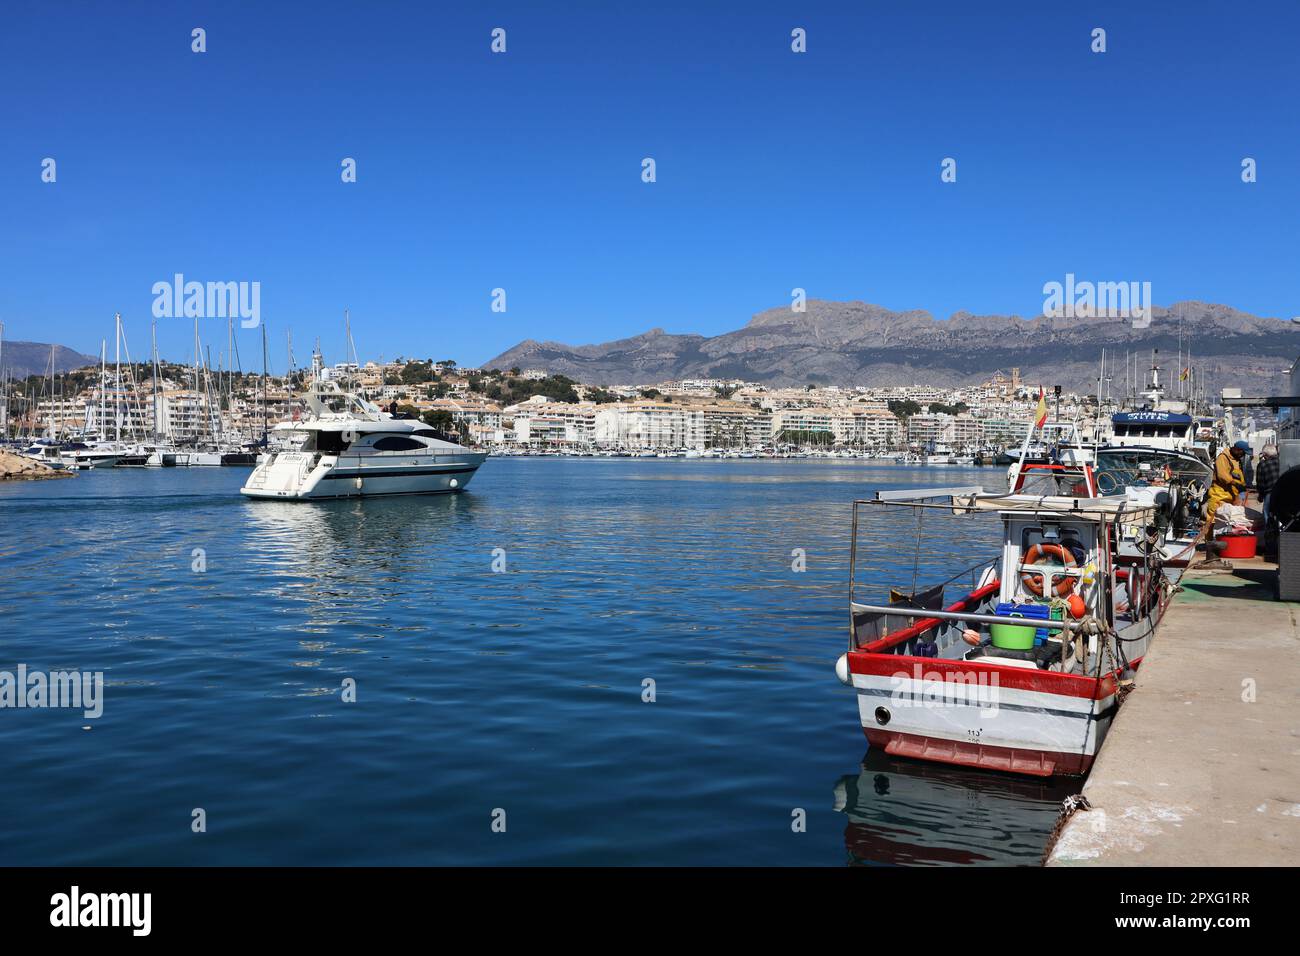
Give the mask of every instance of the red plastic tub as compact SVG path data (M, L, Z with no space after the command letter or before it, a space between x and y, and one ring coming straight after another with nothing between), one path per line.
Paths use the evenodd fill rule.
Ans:
M1227 559L1241 559L1252 558L1256 556L1257 540L1253 533L1241 533L1237 534L1224 534L1217 536L1217 540L1222 541L1224 545L1220 557Z

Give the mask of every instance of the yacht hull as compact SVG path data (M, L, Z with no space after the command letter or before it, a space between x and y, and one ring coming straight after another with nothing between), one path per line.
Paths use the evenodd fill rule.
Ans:
M317 462L304 453L283 453L256 467L241 492L247 497L286 500L304 500L454 493L463 491L487 455L479 453L432 456L438 460L429 462L406 461L379 464L345 456L339 459L325 458Z

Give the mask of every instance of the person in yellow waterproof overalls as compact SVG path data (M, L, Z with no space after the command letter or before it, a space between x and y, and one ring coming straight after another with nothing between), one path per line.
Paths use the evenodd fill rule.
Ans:
M1250 448L1245 441L1239 441L1218 455L1215 462L1213 483L1207 497L1207 511L1203 534L1207 542L1212 539L1215 514L1218 508L1225 503L1236 503L1244 493L1246 485L1243 468L1241 462L1250 452Z

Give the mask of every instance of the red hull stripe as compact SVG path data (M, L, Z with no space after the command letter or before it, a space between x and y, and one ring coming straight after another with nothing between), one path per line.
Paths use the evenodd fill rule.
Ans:
M996 674L999 687L1094 700L1105 699L1117 692L1113 674L1105 676L1100 682L1094 677L990 664L984 662L861 652L848 653L849 670L853 674L892 678L898 675L913 679L918 672L923 678L932 674L945 681L950 679L947 675L959 676L968 683L972 674L985 673Z
M888 754L942 763L1042 777L1057 775L1081 775L1089 769L1094 757L1080 753L1067 753L1029 749L1000 747L955 741L910 734L901 734L878 729L866 729L865 733L872 746L882 747Z
M860 648L863 652L880 652L904 642L942 623L938 618L925 618L916 621L909 627L883 637ZM996 580L974 591L964 598L943 609L950 612L967 611L989 595L998 591L1001 583Z

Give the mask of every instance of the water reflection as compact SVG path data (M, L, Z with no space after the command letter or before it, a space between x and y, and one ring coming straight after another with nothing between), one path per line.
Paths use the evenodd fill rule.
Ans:
M0 741L15 763L0 798L7 830L0 861L62 864L389 864L466 863L826 864L844 859L839 821L792 840L784 823L793 793L826 787L861 752L854 697L831 673L844 642L849 500L877 489L926 483L904 469L834 461L728 462L505 459L489 462L464 495L300 503L244 500L237 492L246 474L234 469L109 470L0 496L10 553L0 559L0 619L59 623L3 630L5 660L103 670L114 682L104 720L90 733L52 709L0 724ZM972 860L1035 863L1058 797L1037 801L1006 794L1008 777L958 773L975 805L962 808L949 773L873 759L841 785L851 854L858 862L931 862L937 850L957 848ZM166 822L196 794L221 794L222 840L195 844L187 827ZM527 824L505 843L481 826L482 808L502 805ZM343 679L357 680L359 705L339 699ZM644 678L657 681L657 702L642 701ZM803 572L791 566L796 547L807 555ZM508 554L499 574L491 562L498 547Z
M1078 781L1033 778L971 770L892 757L874 748L864 757L859 773L842 777L834 786L834 808L848 817L844 838L849 865L1037 865L1046 841L1057 820L1061 802L1082 787Z

